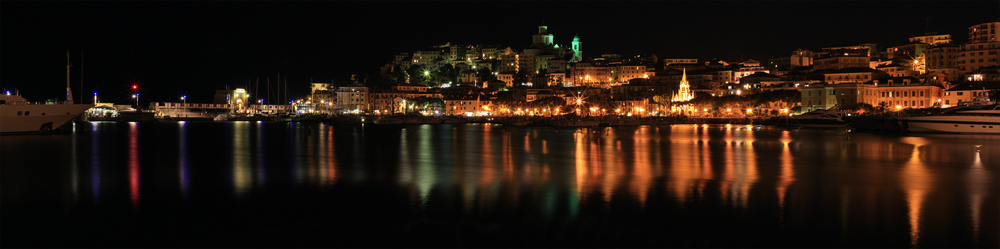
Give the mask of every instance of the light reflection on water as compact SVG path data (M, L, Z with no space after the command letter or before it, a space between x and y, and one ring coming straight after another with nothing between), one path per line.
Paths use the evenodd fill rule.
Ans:
M70 145L63 161L69 161L70 167L48 169L68 176L67 195L18 194L21 189L39 189L37 185L65 180L15 181L22 172L10 171L8 165L27 165L31 161L4 159L4 203L22 203L26 195L47 200L81 204L127 200L131 209L140 214L174 202L210 199L248 200L256 197L277 206L288 200L264 194L276 191L281 196L298 196L315 189L335 196L356 194L351 186L389 186L401 188L403 195L370 197L398 199L419 213L444 213L465 217L491 217L502 214L556 220L626 213L642 216L662 213L689 214L719 223L715 216L750 215L764 228L793 237L805 233L818 241L833 240L849 245L926 247L957 241L969 246L996 246L997 242L997 212L983 212L998 206L996 179L1000 145L996 137L899 137L826 131L784 130L758 126L692 125L585 128L507 127L492 125L339 126L326 124L241 122L216 123L175 123L150 124L82 123L73 135L53 135L45 139L65 139ZM3 137L4 155L28 152L41 145L25 137ZM89 182L93 193L79 192L79 185ZM116 135L126 139L121 147L114 142ZM286 207L279 210L297 213L297 207ZM899 233L905 236L906 242L894 240ZM962 232L965 236L955 236L956 225ZM364 203L341 203L336 205L369 205ZM665 222L659 226L670 227L675 223ZM669 229L684 230L683 224ZM884 242L865 244L870 239Z
M241 196L247 194L252 184L252 180L249 159L250 159L249 144L249 123L244 121L232 122L229 124L233 131L230 135L232 139L231 143L232 149L230 153L232 165L232 181L236 196Z
M138 124L134 122L129 122L129 129L128 136L129 140L128 151L128 167L130 199L133 209L137 209L139 204L140 196L140 152Z
M905 137L902 142L913 145L912 155L909 161L904 167L900 174L901 181L905 192L909 211L909 218L911 245L914 247L919 246L921 225L921 212L927 193L931 190L934 176L923 163L921 156L921 150L925 150L928 143L925 139L917 137Z
M187 138L187 133L185 127L186 122L180 121L178 124L178 130L179 134L178 139L178 156L179 158L178 163L179 163L178 167L180 183L179 184L181 193L183 197L187 197L189 193L189 186L190 178L188 166L189 162L188 161ZM98 153L94 153L95 155Z

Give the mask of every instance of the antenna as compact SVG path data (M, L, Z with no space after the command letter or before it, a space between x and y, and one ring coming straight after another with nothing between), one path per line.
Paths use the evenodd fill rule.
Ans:
M83 75L82 60L83 50L81 50L81 58L80 83L80 87L81 91L79 93L79 99L81 100L81 104L83 104L83 90L82 92L83 86ZM96 106L96 101L95 104Z
M72 93L70 86L70 69L71 65L70 58L70 54L68 50L67 51L66 81L67 85L66 92L66 103L69 104L73 104Z

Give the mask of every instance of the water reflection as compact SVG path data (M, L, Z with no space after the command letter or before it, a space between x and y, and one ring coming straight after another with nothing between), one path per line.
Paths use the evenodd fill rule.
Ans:
M969 206L972 230L972 238L974 246L979 246L980 242L980 230L982 215L982 207L984 198L989 192L991 186L996 186L991 184L989 178L990 174L985 168L982 162L982 145L975 145L975 152L973 156L973 161L972 166L968 169L965 177L966 189L969 195Z
M422 125L417 129L416 136L418 145L416 149L416 168L414 177L422 206L426 206L430 194L432 190L437 183L437 171L435 167L437 164L431 142L434 137L431 133L432 126L426 125Z
M632 228L684 237L702 234L739 241L752 237L793 246L894 246L929 247L946 245L991 247L997 245L997 213L988 211L999 205L995 183L998 140L966 141L927 137L905 137L842 133L724 125L686 125L595 128L508 127L489 125L440 125L356 127L309 123L182 123L93 125L93 129L78 129L74 136L58 137L66 150L57 162L72 162L45 169L58 171L59 197L41 196L65 203L86 201L87 191L77 192L89 176L94 199L121 200L92 205L88 208L140 207L171 215L175 207L192 214L203 212L190 207L215 207L214 200L235 203L221 210L250 210L269 218L274 210L299 221L308 214L319 217L313 227L320 233L346 216L358 216L359 223L374 223L380 219L437 219L470 221L476 229L525 229L508 225L517 222L550 229L550 225L613 227L618 230ZM4 168L4 205L30 203L15 193L19 189L45 189L34 182L16 181L19 173ZM18 137L3 137L4 152L13 154L37 148L16 143ZM178 188L185 205L174 205ZM5 167L14 159L3 157ZM479 221L493 223L479 227Z
M140 152L139 143L139 135L138 124L134 122L129 122L129 129L128 165L129 185L130 198L133 209L137 209L138 207L140 196L140 165L139 150Z
M232 149L230 153L231 157L232 177L233 186L236 196L242 196L247 194L249 189L252 185L252 173L250 169L250 162L246 159L250 158L249 145L248 139L249 133L248 129L249 125L248 122L230 122L230 126L232 127L231 140Z
M187 137L187 133L185 127L186 122L180 121L178 124L178 153L179 158L178 163L179 175L180 183L179 181L180 191L183 197L187 197L189 193L189 188L190 178L188 166L189 162L188 163Z
M261 121L257 122L256 130L257 132L255 137L256 141L256 151L255 149L257 165L256 166L257 171L257 176L256 180L258 188L263 188L265 183L267 174L265 166L265 153L264 149L265 145L265 140L264 129L265 123Z
M795 182L793 160L790 147L791 140L789 131L783 131L780 140L782 147L780 158L780 163L781 171L778 183L776 187L778 197L779 207L781 214L780 216L782 220L784 219L786 196L787 191L790 185Z
M904 167L900 174L901 181L906 195L907 205L909 210L908 214L909 218L911 246L918 248L921 234L921 211L925 197L932 188L933 179L933 175L921 159L921 151L928 143L925 139L917 137L905 137L903 142L913 145L912 154L909 161Z
M70 166L71 176L70 176L72 199L73 202L77 202L79 199L79 178L80 180L78 157L78 142L77 136L75 133L77 124L73 122L72 127L74 133L71 137Z
M99 141L98 125L92 123L88 123L93 127L90 136L90 153L89 157L91 158L90 163L92 198L95 203L100 200L100 194L101 172L100 167L102 158L100 152L101 147Z
M336 168L336 160L334 138L334 131L333 127L324 127L323 131L326 133L321 137L323 141L321 149L324 153L321 158L324 159L321 174L321 184L327 186L333 185L334 184L337 171Z
M722 193L723 199L736 206L745 208L747 204L749 196L749 191L752 186L758 179L755 154L752 150L753 139L748 139L751 129L738 129L734 131L731 126L727 126L726 134L724 159L726 163L721 180L723 180Z
M634 154L633 160L635 165L633 171L630 187L633 193L635 193L639 203L645 208L649 191L654 177L653 166L649 159L652 151L659 151L650 142L649 137L653 135L648 132L649 129L644 127L633 133L634 148L638 148ZM622 167L626 164L623 157L619 156L618 164ZM615 152L619 155L624 155L623 151L619 150ZM649 148L649 150L640 148Z

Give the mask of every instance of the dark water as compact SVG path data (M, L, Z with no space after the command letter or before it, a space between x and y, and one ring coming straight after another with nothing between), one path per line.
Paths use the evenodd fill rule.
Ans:
M374 126L333 126L316 123L75 123L70 134L0 137L2 198L2 247L70 246L129 247L137 246L206 247L486 246L577 247L641 246L665 247L1000 247L1000 184L1000 139L995 136L898 136L815 130L786 130L764 126L686 125L588 129L470 125Z

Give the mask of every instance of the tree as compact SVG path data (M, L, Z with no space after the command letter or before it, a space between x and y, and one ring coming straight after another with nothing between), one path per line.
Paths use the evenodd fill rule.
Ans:
M584 106L589 107L595 107L603 109L613 109L613 107L608 100L608 98L597 95L588 95L590 96L586 96L583 100L585 103L584 102Z
M380 75L370 76L366 75L365 87L366 86L373 89L386 89L391 87L395 84L395 80L390 76L384 75Z
M395 65L393 71L391 75L394 79L395 82L403 82L406 80L407 74L406 69L402 68L402 66L400 65Z
M404 71L409 75L411 82L411 83L418 82L422 82L426 81L426 77L425 72L429 71L428 69L423 66L419 65L412 65L407 69Z
M442 98L432 97L420 97L413 100L416 108L420 110L427 110L428 108L432 108L437 107L437 109L441 109L445 106L444 102Z
M482 82L486 81L491 82L495 82L498 80L490 68L483 67L478 69L477 74L478 79Z
M454 68L451 64L446 64L441 66L433 73L435 77L439 84L451 82L456 82L459 71Z
M513 83L514 87L517 87L522 86L520 85L529 81L529 75L525 70L521 70L513 75Z
M546 97L538 99L527 104L532 108L550 108L548 109L558 108L562 107L566 105L566 101L563 97L549 96L551 97Z

